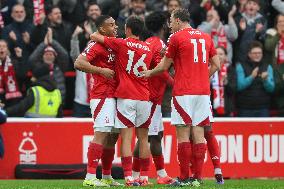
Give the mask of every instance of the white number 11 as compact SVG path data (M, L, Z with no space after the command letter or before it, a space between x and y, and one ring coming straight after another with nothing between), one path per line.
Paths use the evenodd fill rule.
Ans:
M198 61L198 46L197 39L191 39L191 43L193 44L194 48L194 62L197 63ZM199 43L201 43L202 47L202 57L203 63L206 63L206 51L205 40L203 39L199 39Z

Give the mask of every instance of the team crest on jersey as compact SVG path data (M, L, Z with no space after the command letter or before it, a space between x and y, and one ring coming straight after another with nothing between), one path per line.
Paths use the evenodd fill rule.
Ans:
M201 32L197 30L190 30L192 31L188 31L190 35L201 35Z
M115 55L113 54L108 54L108 62L113 62L115 59Z

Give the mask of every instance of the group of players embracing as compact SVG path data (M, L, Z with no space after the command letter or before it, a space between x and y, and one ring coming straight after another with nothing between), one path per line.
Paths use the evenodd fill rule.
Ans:
M215 176L218 184L224 183L220 166L220 156L218 144L212 130L211 124L213 120L210 99L210 83L209 79L220 67L220 62L210 36L190 27L188 10L182 9L174 10L170 19L170 26L172 33L168 41L167 48L163 41L164 31L167 25L167 19L161 12L154 12L145 18L145 22L138 17L132 16L127 19L125 27L126 39L116 38L117 27L113 18L103 14L95 20L98 31L90 36L91 40L85 50L80 54L75 62L75 68L92 75L88 82L90 90L90 106L94 123L94 138L89 144L87 156L88 160L86 177L83 183L84 186L117 186L122 185L114 180L111 176L111 169L115 151L114 147L120 133L121 139L121 164L124 172L125 186L146 186L151 184L148 179L151 153L157 172L157 183L175 186L200 186L203 166L206 150L205 137L214 167ZM161 142L163 135L163 126L161 108L162 100L166 85L173 85L172 101L171 124L176 127L178 148L177 153L181 175L176 179L170 178L164 168L164 158L162 152ZM102 180L96 179L96 169L100 159L102 164ZM139 40L144 29L144 24L150 35L145 41ZM133 153L131 147L133 136L134 127L137 139L138 139ZM174 79L169 75L168 70L172 64L175 70ZM188 174L190 169L192 174Z

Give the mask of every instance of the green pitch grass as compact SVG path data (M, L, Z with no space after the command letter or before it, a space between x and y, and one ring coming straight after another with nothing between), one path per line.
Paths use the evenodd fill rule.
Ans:
M0 189L91 189L94 187L82 187L82 180L0 180ZM225 185L216 185L214 180L205 180L204 184L198 188L203 189L220 189L224 188L229 189L284 189L284 180L225 180ZM155 184L155 185L148 187L138 187L141 188L174 188ZM112 187L118 189L126 187ZM185 188L193 188L191 187L182 187Z

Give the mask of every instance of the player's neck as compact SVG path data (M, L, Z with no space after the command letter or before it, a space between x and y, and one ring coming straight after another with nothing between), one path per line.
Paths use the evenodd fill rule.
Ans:
M127 37L127 38L131 38L139 40L139 37L134 35L130 35L128 36Z
M191 26L187 23L183 23L185 24L181 24L180 29L181 30L189 28L191 28Z

